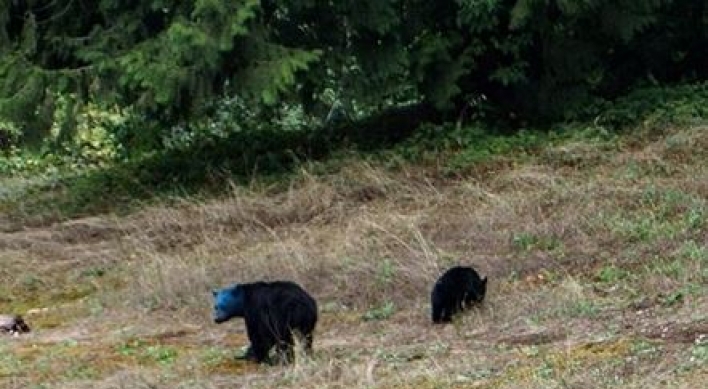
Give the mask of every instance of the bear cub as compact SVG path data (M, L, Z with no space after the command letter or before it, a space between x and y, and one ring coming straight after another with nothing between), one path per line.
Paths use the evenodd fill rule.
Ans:
M476 303L482 303L486 293L487 277L482 279L479 275L472 267L464 266L456 266L447 270L436 282L431 293L432 319L433 323L447 323L451 322L453 316Z
M214 321L219 324L236 317L244 318L248 337L250 342L245 358L261 363L271 363L269 356L271 349L275 346L279 362L292 362L295 333L303 340L304 348L308 353L312 350L313 334L318 317L316 301L299 285L290 281L243 283L219 290L213 291L214 304Z

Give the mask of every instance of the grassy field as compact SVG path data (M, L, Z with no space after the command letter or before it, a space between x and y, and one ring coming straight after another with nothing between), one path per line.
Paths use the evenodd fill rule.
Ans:
M327 175L305 167L293 177L287 189L255 183L248 187L233 187L229 196L208 200L181 200L168 205L152 205L127 215L104 214L56 223L38 223L36 216L29 228L16 218L0 218L0 313L22 313L34 331L26 336L0 338L0 388L378 388L382 389L483 388L673 388L702 388L708 381L708 127L693 126L631 135L603 141L564 142L523 155L497 156L450 174L433 163L404 165L393 169L353 159ZM242 320L216 325L211 320L211 288L258 279L292 279L302 284L319 301L320 315L312 357L299 357L292 366L260 366L234 359L247 343ZM453 264L470 264L491 278L485 305L447 326L432 326L429 316L429 292L436 277Z

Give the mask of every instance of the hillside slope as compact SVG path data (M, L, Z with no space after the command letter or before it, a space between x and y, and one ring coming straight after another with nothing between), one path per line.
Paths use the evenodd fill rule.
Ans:
M564 142L523 157L511 155L490 158L451 177L433 167L409 165L395 170L354 160L327 176L303 169L284 191L263 185L234 187L230 196L206 201L184 200L176 205L148 207L126 216L103 215L22 229L5 227L0 235L0 313L22 313L34 332L20 337L0 337L0 387L5 388L424 388L700 388L708 381L708 126L667 130L658 135L628 136L608 141ZM318 299L321 311L312 358L300 358L294 366L256 366L233 358L247 342L242 321L216 325L211 320L211 289L235 282L259 279L296 279ZM430 325L428 293L436 277L447 267L459 263L473 265L491 279L486 304L449 326Z

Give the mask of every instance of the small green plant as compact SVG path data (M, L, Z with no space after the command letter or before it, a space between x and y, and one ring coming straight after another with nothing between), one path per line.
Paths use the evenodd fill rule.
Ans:
M389 301L380 306L371 308L364 314L363 319L366 321L371 321L384 320L390 318L394 314L396 309L394 302Z
M632 343L631 350L632 354L637 356L646 355L656 355L663 349L660 343L649 341L645 339L637 339Z
M102 267L90 267L81 270L80 275L81 277L94 278L98 278L103 277L106 273L106 269Z
M614 283L629 278L630 274L628 271L613 265L608 265L600 269L597 274L597 280L603 283Z
M700 368L704 366L708 363L708 335L700 334L695 340L691 346L687 351L686 359L678 367L678 371L687 372L697 368Z
M688 240L683 243L678 252L679 257L695 261L708 262L708 247L701 245L694 240Z
M530 345L528 346L524 346L520 348L521 353L528 357L536 357L540 355L540 348L536 345Z
M554 236L543 236L527 232L521 232L513 235L511 241L512 246L517 250L526 252L534 250L551 251L562 247L562 242Z
M210 347L202 352L200 359L205 365L210 366L216 366L221 364L229 360L234 356L234 351L216 347ZM245 350L240 351L239 357L245 356Z
M666 306L672 306L683 301L684 299L685 294L683 290L677 290L670 293L662 299L662 304Z
M568 305L565 310L567 314L573 317L595 317L600 311L600 307L592 301L586 299L582 299Z
M708 216L707 212L705 207L695 206L688 210L688 211L685 215L685 222L688 230L699 231L706 227Z
M688 296L694 296L700 293L703 289L701 286L693 283L687 283L681 287L669 293L661 298L661 303L666 306L671 306L682 303L686 298Z
M382 285L386 285L390 283L394 279L395 273L395 267L393 263L390 259L386 258L380 263L377 275L377 282Z
M90 366L81 364L83 365L74 366L64 371L63 376L68 379L77 380L81 380L94 379L98 378L99 374L96 369Z
M554 365L551 361L547 360L545 360L536 370L535 375L540 378L543 379L547 380L552 379L555 373Z
M691 348L691 360L700 363L704 363L708 362L708 339L704 338L703 339L699 338Z
M160 345L151 345L146 348L141 355L141 359L158 363L164 365L168 365L173 363L177 359L178 353L176 349L172 347L168 346Z
M116 351L122 355L136 358L141 361L146 362L153 362L161 364L170 364L175 361L178 355L177 350L173 347L162 345L149 345L146 341L139 339L131 339L116 346Z
M687 269L685 267L685 263L679 260L671 260L657 259L649 265L649 270L653 273L662 275L670 278L679 280L685 278L685 274Z
M132 339L121 343L116 346L116 351L120 354L124 356L133 356L137 354L142 348L146 347L147 343L140 339Z

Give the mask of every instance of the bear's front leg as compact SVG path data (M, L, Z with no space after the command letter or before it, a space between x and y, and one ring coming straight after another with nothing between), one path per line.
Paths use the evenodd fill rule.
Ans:
M262 331L263 324L256 318L248 316L245 319L248 338L251 344L246 354L247 355L252 355L252 359L259 363L269 362L268 353L275 343L271 336L266 331Z

